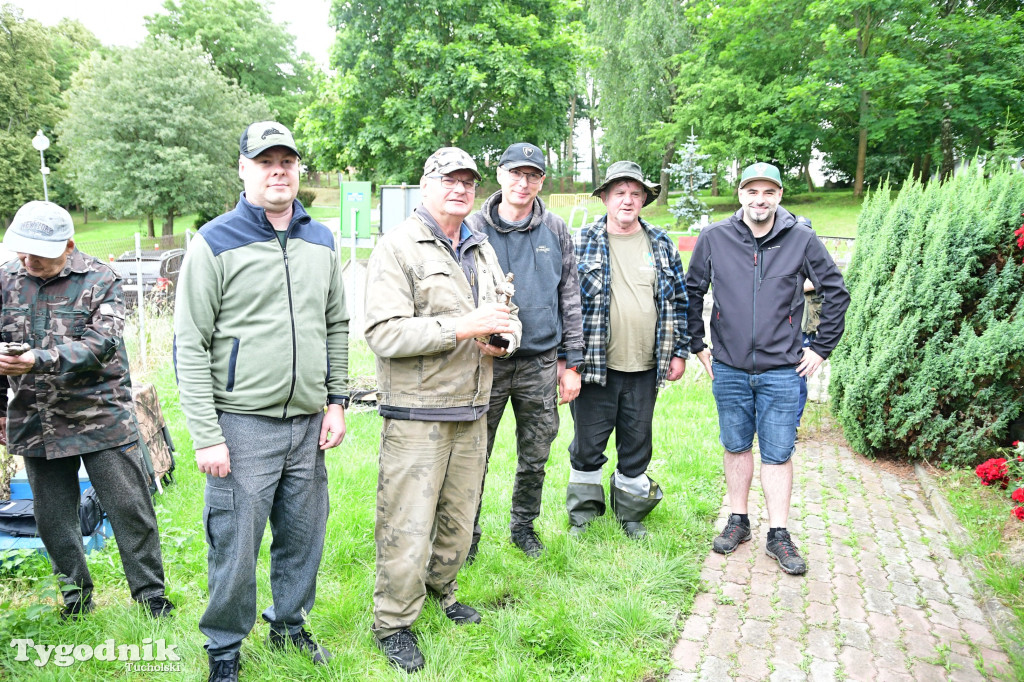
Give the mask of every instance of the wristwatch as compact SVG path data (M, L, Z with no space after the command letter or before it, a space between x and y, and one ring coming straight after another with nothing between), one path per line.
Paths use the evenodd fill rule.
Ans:
M346 395L342 395L344 396L340 396L341 401L334 404L340 404L344 410L348 410L350 405L350 396Z
M568 366L564 369L574 371L581 376L584 369L585 363L582 362L574 366Z

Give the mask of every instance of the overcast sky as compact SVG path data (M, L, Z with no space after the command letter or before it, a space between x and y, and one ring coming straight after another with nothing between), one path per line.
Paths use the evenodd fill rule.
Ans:
M36 19L47 25L54 25L63 17L77 19L93 32L103 44L133 46L142 41L146 35L144 16L163 12L163 0L2 0L22 8L26 17ZM287 21L289 30L297 39L298 52L309 52L320 66L326 67L329 48L334 38L334 31L328 26L329 0L261 0L270 8L272 17L283 23Z

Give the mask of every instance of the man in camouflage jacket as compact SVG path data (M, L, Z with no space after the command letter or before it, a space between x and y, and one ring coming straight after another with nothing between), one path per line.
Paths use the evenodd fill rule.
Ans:
M0 436L12 454L23 456L35 503L37 529L58 575L66 583L79 589L64 592L64 617L75 617L90 610L93 585L85 560L79 517L80 496L78 474L81 459L113 527L132 598L146 605L151 616L168 616L174 607L164 596L164 577L157 524L143 465L132 401L127 354L122 340L125 312L120 278L107 264L74 249L72 216L54 203L33 201L20 208L4 238L5 246L19 255L0 269L2 292L2 341L14 345L26 344L30 348L21 354L0 355L0 385L13 391L10 401L0 401Z

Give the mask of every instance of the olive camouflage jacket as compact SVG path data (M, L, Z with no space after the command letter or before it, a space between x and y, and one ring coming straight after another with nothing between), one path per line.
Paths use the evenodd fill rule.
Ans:
M13 389L13 397L0 401L0 417L7 417L8 450L11 454L51 459L84 454L131 443L139 438L134 416L128 360L123 341L125 310L120 278L107 264L76 250L69 255L64 269L55 277L45 281L29 275L17 259L0 268L2 292L2 341L28 344L36 355L33 371L22 376L0 376L0 387Z

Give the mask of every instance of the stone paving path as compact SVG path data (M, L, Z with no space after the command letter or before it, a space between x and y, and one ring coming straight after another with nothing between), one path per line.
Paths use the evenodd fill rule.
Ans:
M979 605L966 567L953 557L945 530L927 504L919 482L882 471L844 447L811 440L799 443L795 461L793 504L789 527L810 569L805 576L787 576L763 550L769 524L756 470L750 504L753 539L727 557L709 551L701 575L707 591L697 597L672 655L673 665L668 682L754 680L802 680L955 681L1012 679L1012 670ZM717 525L721 530L729 513L726 500Z

